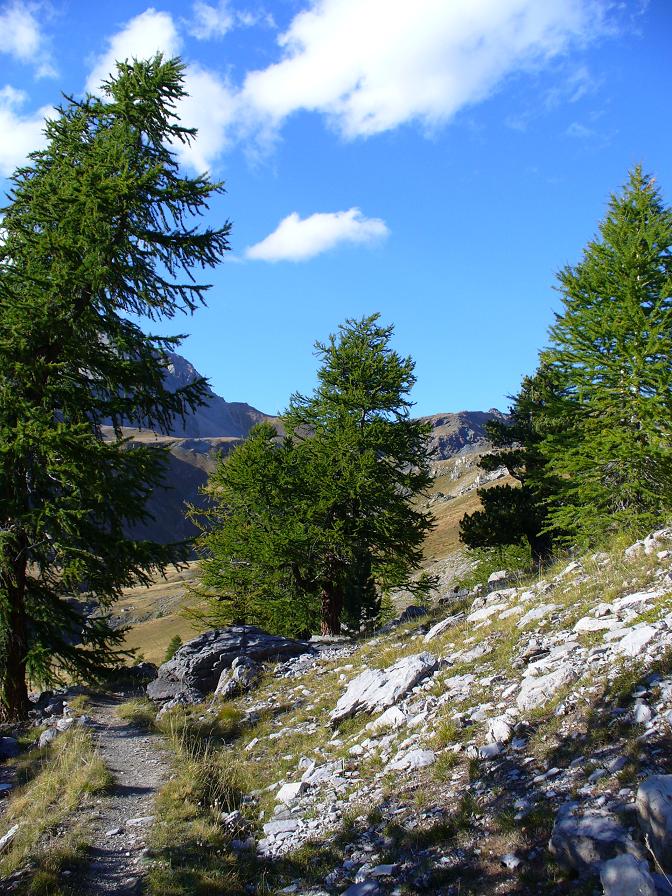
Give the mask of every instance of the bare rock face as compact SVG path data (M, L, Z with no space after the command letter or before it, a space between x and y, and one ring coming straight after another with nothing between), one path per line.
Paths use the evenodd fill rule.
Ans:
M230 670L226 669L221 674L215 693L218 698L228 699L251 689L261 676L261 666L252 659L246 656L241 656L234 659Z
M649 844L661 866L667 871L672 871L672 775L654 775L644 780L639 786L636 799L637 810L640 828L647 837Z
M401 699L419 682L438 668L438 660L434 655L424 652L419 654L404 657L392 666L383 670L366 670L351 681L331 714L331 722L334 727L344 720L362 711L369 713L382 710L393 705Z
M312 651L311 646L304 642L269 634L254 626L232 626L205 632L182 646L170 661L160 666L157 679L148 685L147 694L153 701L171 701L184 691L196 692L203 696L216 690L223 672L232 667L234 660L243 656L256 662L284 660Z

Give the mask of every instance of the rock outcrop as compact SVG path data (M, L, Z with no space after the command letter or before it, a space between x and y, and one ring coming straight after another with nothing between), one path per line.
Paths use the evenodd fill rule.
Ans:
M157 678L148 685L147 694L154 701L171 701L186 693L192 694L188 702L194 702L215 691L224 672L232 667L234 660L244 657L255 662L284 660L311 652L312 648L308 643L269 634L254 626L232 626L205 632L182 646L170 660L159 667Z
M390 667L382 670L370 669L362 673L352 680L331 714L331 724L336 726L346 719L360 712L371 713L385 709L393 705L402 698L418 683L438 668L438 660L434 655L425 652L415 655L404 657Z

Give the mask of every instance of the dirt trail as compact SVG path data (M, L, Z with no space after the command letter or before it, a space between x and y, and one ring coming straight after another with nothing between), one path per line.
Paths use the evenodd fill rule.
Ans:
M119 719L116 714L116 707L122 702L119 698L96 696L86 710L94 722L94 735L97 746L116 782L110 794L97 801L91 820L91 861L82 886L83 892L90 896L112 893L122 896L139 892L141 887L143 852L148 831L154 812L154 798L168 775L168 756L161 737L147 732Z

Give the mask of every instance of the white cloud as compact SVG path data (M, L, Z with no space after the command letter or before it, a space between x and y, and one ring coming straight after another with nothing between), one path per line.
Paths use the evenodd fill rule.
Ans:
M278 63L248 74L244 87L245 101L256 109L259 116L277 126L296 110L313 110L325 114L346 137L365 136L385 131L414 120L432 128L451 119L461 108L484 99L495 90L508 75L545 62L598 32L602 21L600 0L556 0L552 4L533 0L417 0L312 0L310 7L297 15L279 40L284 56Z
M574 121L568 126L565 132L566 136L579 139L587 139L595 137L595 131L579 122Z
M16 0L5 5L0 11L0 53L8 54L21 62L34 64L37 77L52 77L57 74L51 62L46 39L40 27L37 17L39 7L37 4L21 3Z
M24 92L7 85L0 90L0 161L0 174L7 176L11 175L16 167L24 163L29 153L44 146L45 140L43 131L47 115L52 111L50 107L44 107L31 115L25 116L19 111L27 98Z
M274 232L258 243L248 248L245 253L247 258L255 260L274 261L303 261L314 257L342 243L369 243L385 237L389 232L385 223L380 219L364 217L358 208L352 208L347 211L328 213L316 213L302 220L295 211L282 220Z
M188 29L190 34L199 40L208 40L214 38L219 38L223 36L234 27L235 19L229 7L228 0L222 0L214 6L199 0L193 4L193 18Z
M189 145L176 145L176 151L181 160L200 173L207 171L227 147L229 142L229 130L237 115L237 97L227 84L215 73L195 65L190 65L187 69L185 79L185 89L189 95L180 102L178 112L184 125L197 128L198 132L197 138Z
M98 59L88 77L86 86L89 91L94 92L98 90L102 81L106 80L116 71L116 62L137 59L141 60L150 58L160 52L167 57L172 57L180 53L181 41L175 24L170 14L150 8L129 21L124 28L108 39L108 48Z

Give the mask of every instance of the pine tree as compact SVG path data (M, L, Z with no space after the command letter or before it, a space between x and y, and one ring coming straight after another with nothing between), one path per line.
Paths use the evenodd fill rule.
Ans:
M302 458L291 438L279 439L276 429L268 422L253 427L245 441L225 457L220 456L206 487L208 503L204 509L194 510L192 519L204 530L198 544L202 555L200 583L193 592L209 600L209 609L199 617L210 624L255 624L273 632L293 636L309 635L319 624L319 608L308 572L304 578L302 570L309 570L315 558L309 532L312 498L301 468Z
M397 586L425 592L429 582L412 578L420 564L422 543L433 522L413 502L429 483L428 426L410 419L408 395L415 381L413 359L400 357L390 346L393 328L380 326L376 315L358 320L348 320L328 342L315 344L322 362L313 396L294 395L282 420L287 435L278 443L272 427L258 427L250 440L219 465L208 489L214 503L202 547L206 553L204 583L218 594L214 606L238 601L237 617L262 618L265 604L283 607L284 616L313 631L318 621L324 634L339 633L343 616L354 626L377 616L381 594Z
M46 683L65 675L91 678L117 661L123 636L109 627L106 612L125 586L146 582L182 554L180 548L127 538L127 527L147 517L146 500L164 473L165 454L122 438L122 424L147 425L166 430L172 419L201 402L204 386L201 381L170 394L162 384L169 351L181 338L144 335L136 320L171 318L179 311L190 313L202 302L207 288L194 280L194 269L214 266L227 248L228 222L216 230L193 227L193 216L202 213L210 197L224 189L204 176L191 178L181 175L172 148L195 134L179 125L174 105L184 95L182 63L157 57L147 62L122 63L99 97L68 98L46 127L47 146L15 173L3 221L4 240L0 246L0 624L4 655L0 673L1 712L7 717L23 717L28 709L27 678ZM115 436L104 440L101 425L112 421ZM83 592L98 611L92 614L79 599Z
M486 425L487 434L496 451L483 455L478 466L492 472L503 465L519 485L515 486L508 484L478 490L483 509L464 516L460 523L460 539L470 548L528 544L534 564L544 564L549 558L553 544L552 534L547 531L547 501L560 488L557 478L549 472L541 448L542 443L551 431L562 427L558 417L560 390L554 369L543 363L533 376L523 378L519 393L514 396L507 420L491 420Z
M170 640L165 653L163 661L164 663L170 661L176 653L183 645L183 641L179 634L175 634Z
M612 196L606 217L599 226L599 235L588 244L579 264L561 269L558 277L564 308L551 329L551 344L546 356L565 388L558 412L567 423L549 435L541 448L561 486L550 506L550 527L575 543L591 543L614 530L628 528L637 531L652 525L672 508L672 209L665 207L653 179L636 167L621 194Z

